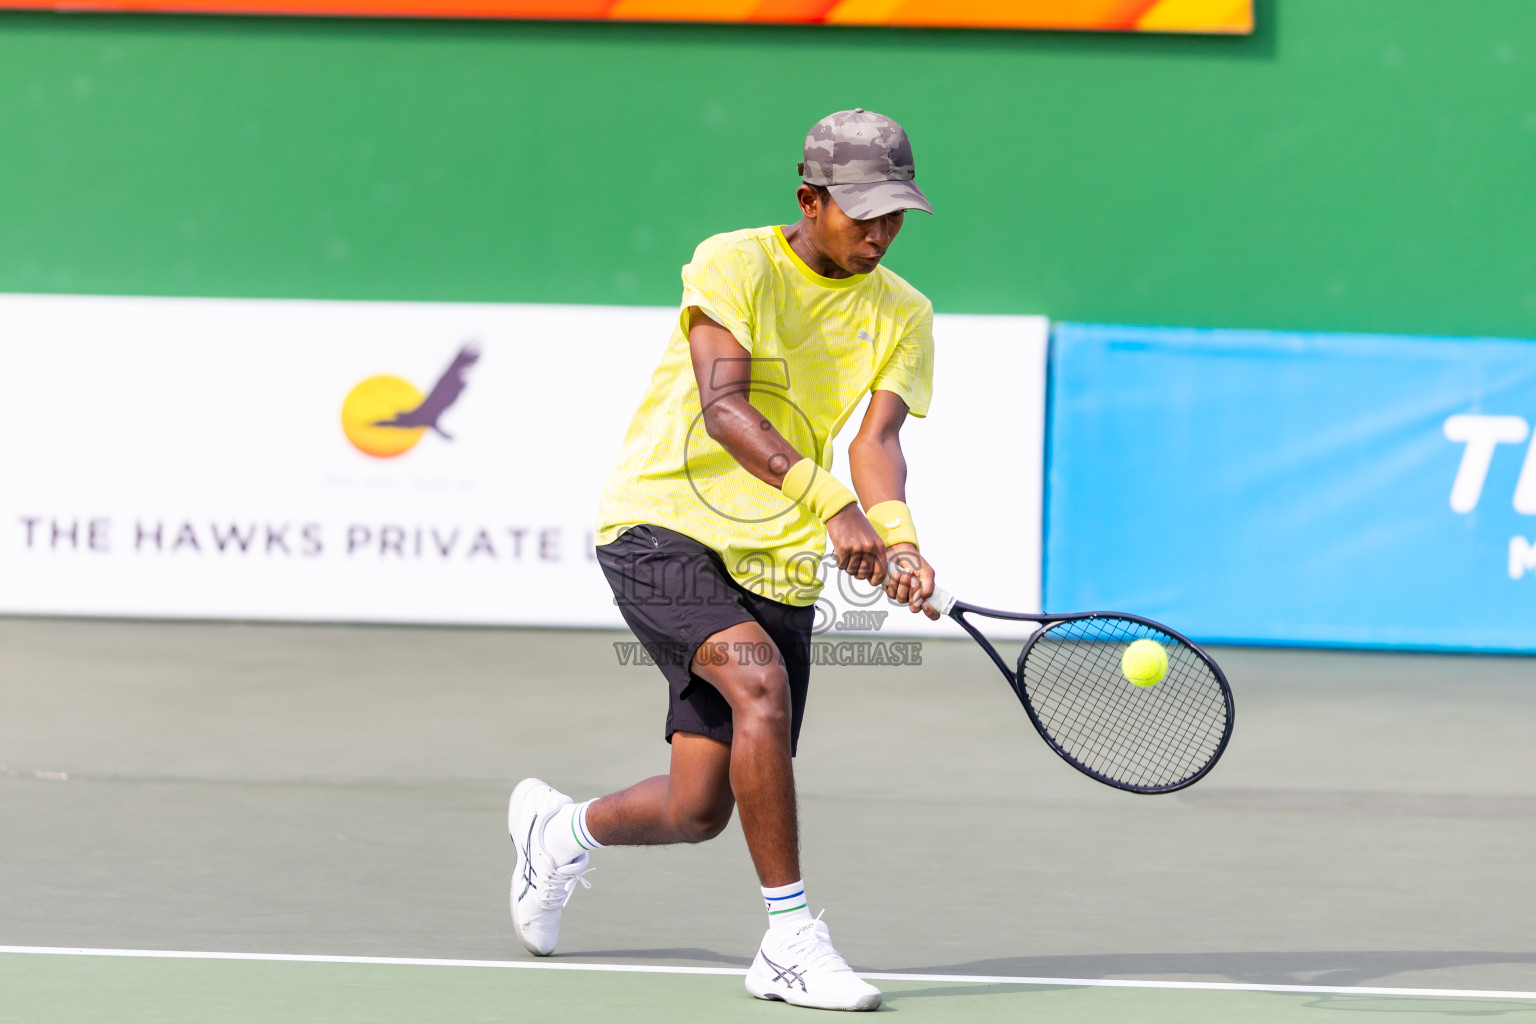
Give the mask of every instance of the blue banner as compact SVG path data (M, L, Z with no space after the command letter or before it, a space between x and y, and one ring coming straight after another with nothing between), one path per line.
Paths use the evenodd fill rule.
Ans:
M1212 641L1536 651L1536 397L1536 342L1120 327L1059 324L1052 337L1046 509L1045 607L1051 611L1120 610L1154 617L1194 637Z

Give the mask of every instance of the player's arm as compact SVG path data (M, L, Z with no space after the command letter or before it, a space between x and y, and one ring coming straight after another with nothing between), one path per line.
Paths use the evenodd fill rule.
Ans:
M751 474L773 487L783 488L785 477L795 465L805 459L749 401L751 356L728 330L694 306L689 309L689 339L690 355L700 393L705 431ZM886 555L881 539L850 495L850 502L824 520L839 568L853 576L879 584L886 580Z
M905 521L905 492L907 466L900 442L900 429L908 414L908 406L901 397L890 391L877 390L872 393L869 405L859 431L848 447L855 490L866 511L880 519L881 506L892 511L887 528L905 526L910 533L910 523ZM913 542L902 541L891 544L886 550L892 568L884 586L892 599L910 605L912 612L923 611L932 619L938 619L938 612L924 603L934 590L935 572Z

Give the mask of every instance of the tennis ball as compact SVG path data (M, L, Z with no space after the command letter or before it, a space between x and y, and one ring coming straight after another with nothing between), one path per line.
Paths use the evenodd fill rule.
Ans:
M1168 659L1166 649L1154 640L1144 638L1136 640L1127 646L1121 657L1121 670L1127 680L1140 687L1152 687L1164 679L1168 670Z

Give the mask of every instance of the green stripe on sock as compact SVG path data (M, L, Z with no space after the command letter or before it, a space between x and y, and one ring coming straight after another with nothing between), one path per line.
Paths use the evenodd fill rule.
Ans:
M581 849L585 851L590 851L596 849L586 845L582 841L576 825L576 815L573 814L571 820L571 827L573 838Z
M770 917L771 916L792 912L808 908L806 903L803 903L797 907L785 908L787 909L773 910L768 912Z

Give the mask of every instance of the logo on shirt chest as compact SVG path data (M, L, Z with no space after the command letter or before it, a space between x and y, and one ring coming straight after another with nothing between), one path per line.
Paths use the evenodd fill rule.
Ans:
M871 356L872 360L877 358L878 339L880 331L877 328L872 335L867 330L862 330L858 331L857 336L860 340L867 341L871 347Z

